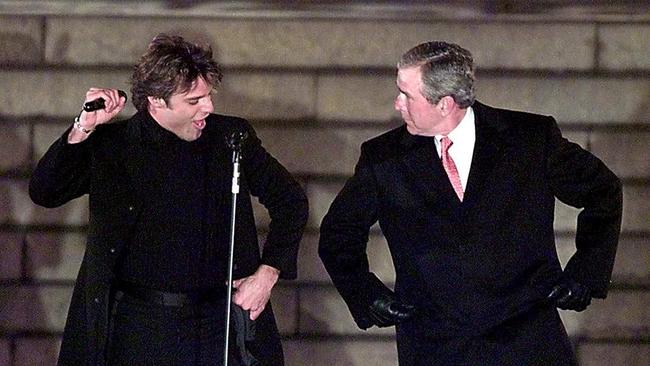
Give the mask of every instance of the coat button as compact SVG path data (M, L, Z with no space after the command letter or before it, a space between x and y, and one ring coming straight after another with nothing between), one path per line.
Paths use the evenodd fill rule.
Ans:
M133 211L134 210L134 206L129 206L128 209L129 211Z
M93 299L94 302L98 304L100 303L100 299L96 297L96 298Z
M109 250L111 254L114 254L116 251L116 249L114 248L110 248Z

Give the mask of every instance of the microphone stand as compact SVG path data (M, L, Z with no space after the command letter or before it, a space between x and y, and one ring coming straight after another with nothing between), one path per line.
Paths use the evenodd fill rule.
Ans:
M227 293L225 333L223 365L228 366L228 358L230 331L231 313L232 300L234 255L235 232L237 197L239 191L239 177L240 175L239 168L241 156L241 149L242 141L247 137L245 132L234 132L228 140L228 145L232 150L232 159L233 167L232 186L231 190L232 194L231 222L230 227L230 240L228 270Z

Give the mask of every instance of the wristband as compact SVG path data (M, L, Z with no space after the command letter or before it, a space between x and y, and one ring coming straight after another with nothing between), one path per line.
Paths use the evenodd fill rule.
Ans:
M95 130L93 129L87 129L82 126L81 127L81 123L79 119L79 116L78 116L76 117L75 117L73 126L78 130L86 134L89 134L93 132Z

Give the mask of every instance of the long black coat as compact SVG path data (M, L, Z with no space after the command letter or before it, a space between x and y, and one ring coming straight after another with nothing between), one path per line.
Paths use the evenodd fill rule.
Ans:
M470 337L483 334L530 311L546 311L545 317L557 319L557 314L548 313L550 306L544 306L544 299L561 276L568 276L590 287L595 297L605 298L610 280L619 233L622 208L621 182L603 163L585 150L563 138L553 118L526 113L492 108L477 102L473 106L475 113L476 140L472 163L463 202L458 200L437 155L433 137L413 136L402 126L364 143L355 172L334 201L322 223L319 252L327 270L359 326L364 329L372 325L365 312L369 304L385 287L369 269L365 251L370 227L377 221L388 243L396 273L395 291L400 299L419 308L415 319L397 327L398 353L402 364L447 364L430 357L436 354L444 359L445 355L435 343L441 339ZM582 209L578 219L575 253L563 272L556 254L553 225L555 197L569 205ZM538 346L538 355L549 351L548 347ZM500 363L485 359L476 364ZM539 339L542 346L553 339Z
M141 151L141 123L146 118L151 118L147 113L139 112L128 120L100 126L83 143L67 144L68 131L51 146L34 171L30 184L30 196L35 203L47 207L56 207L85 194L89 194L90 213L87 246L75 286L64 333L58 365L102 365L107 333L109 294L115 279L114 271L116 260L129 240L142 208L142 185L140 171L144 170ZM237 202L237 225L234 276L239 278L252 274L260 264L267 264L281 270L281 278L292 279L297 275L296 262L299 242L307 219L307 200L302 188L278 162L265 151L251 126L243 119L213 114L209 116L201 139L207 139L205 154L209 157L208 196L217 198L219 212L218 217L229 218L223 225L229 226L231 203L232 152L226 144L227 138L233 131L247 131L249 136L244 142L242 150L240 189ZM272 311L269 307L258 319L259 349L268 364L282 364L282 352ZM250 195L256 196L269 211L271 223L261 258ZM224 281L228 272L224 267Z

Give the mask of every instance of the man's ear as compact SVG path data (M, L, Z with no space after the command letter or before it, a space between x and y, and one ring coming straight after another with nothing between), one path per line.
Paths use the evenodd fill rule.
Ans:
M438 103L438 107L439 107L443 116L449 115L455 108L456 107L456 103L452 96L443 96Z
M150 106L154 108L164 108L166 107L166 103L164 99L162 98L157 98L150 96L148 97L147 97Z

